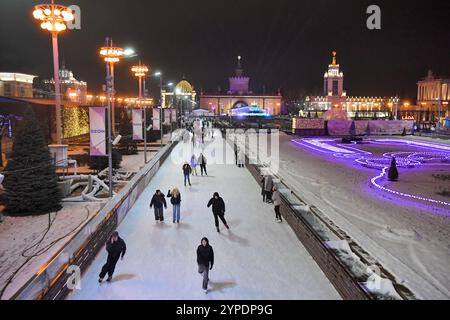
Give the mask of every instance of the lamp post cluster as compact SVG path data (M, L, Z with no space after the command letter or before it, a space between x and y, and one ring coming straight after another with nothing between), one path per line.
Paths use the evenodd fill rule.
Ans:
M108 137L107 141L108 147L108 164L109 170L108 174L109 184L109 195L112 199L113 193L112 163L112 136L115 132L115 123L114 100L114 64L119 62L124 55L124 50L119 47L114 47L113 44L112 39L106 38L105 42L105 46L100 49L100 55L103 59L106 64L106 86L107 96L108 126Z
M146 106L142 104L142 85L144 80L144 92L145 90L145 78L148 72L149 72L149 68L147 66L143 65L139 62L139 65L135 66L132 67L131 70L138 79L139 83L139 104L141 107L144 114L143 116L144 140L144 162L146 165L147 161L147 130L146 126L147 122L147 117Z
M68 7L62 5L54 4L54 0L49 4L35 5L33 13L33 17L41 22L41 28L50 32L52 36L55 94L56 135L55 140L57 145L61 145L62 139L61 106L61 92L59 72L58 37L58 33L67 29L66 23L73 21L75 17L72 12ZM113 138L116 136L114 98L115 93L114 86L114 72L115 64L119 62L123 58L127 56L137 56L133 51L114 46L111 38L106 38L104 46L100 48L99 53L106 65L107 119L108 126L107 143L108 147L109 185L109 197L113 196L112 158ZM162 72L157 72L149 76L149 68L139 62L139 65L134 66L130 69L138 79L139 83L139 96L138 100L144 114L143 119L144 127L144 162L147 163L147 127L146 97L145 82L146 78L152 76L159 77L160 91L160 116L161 148L163 144L163 138L162 115L163 92ZM143 91L145 96L143 101Z
M41 28L50 32L52 36L53 61L54 71L55 101L56 133L56 144L60 145L62 141L61 109L61 93L59 73L59 63L58 40L58 33L67 29L66 23L74 20L74 17L70 9L61 5L55 5L53 0L51 4L47 4L35 5L33 13L33 17L37 20L41 21Z

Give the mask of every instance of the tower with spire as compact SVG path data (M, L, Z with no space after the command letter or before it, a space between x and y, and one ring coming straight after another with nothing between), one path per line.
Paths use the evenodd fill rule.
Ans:
M327 96L337 97L341 97L346 94L343 88L343 84L344 76L342 72L340 72L340 67L337 61L336 55L337 55L336 51L332 51L332 62L328 67L328 71L324 75L324 95Z
M235 75L229 78L229 89L228 94L233 95L245 95L251 93L249 90L249 84L250 78L245 76L244 75L244 71L242 67L241 61L242 57L238 55L238 58L237 65L235 71Z

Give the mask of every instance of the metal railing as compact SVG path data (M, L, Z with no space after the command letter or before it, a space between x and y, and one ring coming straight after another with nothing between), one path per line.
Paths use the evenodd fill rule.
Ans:
M67 244L62 248L46 263L41 268L24 286L15 293L11 299L16 300L33 300L37 299L54 300L64 299L71 290L67 285L69 279L72 274L73 270L67 268L71 266L78 267L81 275L95 258L97 254L104 245L111 234L123 220L136 201L178 142L176 141L167 145L162 149L158 153L148 164L137 173L129 183L100 210L77 232Z

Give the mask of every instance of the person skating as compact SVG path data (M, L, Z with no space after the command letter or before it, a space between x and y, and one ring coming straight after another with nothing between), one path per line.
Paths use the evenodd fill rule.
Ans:
M241 168L245 167L245 155L243 150L239 148L238 151L237 155L238 159L237 162L238 160L238 167L243 167Z
M107 262L103 266L100 273L98 282L101 283L106 274L108 274L107 282L110 282L112 278L116 265L121 256L122 261L126 252L126 245L123 239L119 237L119 233L115 230L106 244L106 249L108 253Z
M178 189L179 188L175 188L171 191L170 189L168 192L167 197L172 199L170 200L173 207L173 223L179 223L180 219L181 198L181 195Z
M164 194L162 194L160 190L157 190L155 194L153 196L150 204L150 208L154 207L155 220L163 222L164 220L163 211L163 207L167 209L167 204L165 199Z
M280 213L281 197L280 193L276 187L273 188L273 193L272 197L274 205L274 208L276 220L279 224L280 223L282 222L282 218Z
M202 288L206 294L208 292L209 272L213 268L214 260L214 252L212 247L210 246L209 241L205 236L201 241L201 243L197 249L197 257L198 271L203 277Z
M201 153L198 159L198 163L200 166L201 170L201 174L203 177L203 173L204 171L207 176L207 173L206 166L207 162L206 157Z
M265 175L265 176L262 181L263 185L263 190L264 194L263 196L263 200L268 203L272 203L272 192L273 186L274 186L272 177L269 175Z
M189 184L190 187L191 185L190 178L191 172L192 174L192 169L188 162L185 162L182 168L182 169L184 176L184 186L186 186L186 182L190 183Z
M197 160L195 156L196 155L192 155L192 156L190 160L190 164L192 171L192 176L195 172L196 177L198 175L197 168L196 170L197 166Z
M211 205L212 206L212 210L215 220L215 225L218 233L219 231L220 233L219 224L219 217L220 219L227 229L230 229L226 221L224 216L225 212L225 204L222 198L220 197L218 192L215 192L213 196L209 201L207 205L208 209Z

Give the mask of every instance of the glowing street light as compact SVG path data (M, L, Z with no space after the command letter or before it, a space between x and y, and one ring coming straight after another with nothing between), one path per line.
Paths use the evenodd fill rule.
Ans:
M33 16L36 20L41 21L41 28L50 32L51 32L52 37L53 59L54 71L55 95L56 135L56 144L61 146L62 137L61 114L61 94L59 74L59 66L58 43L57 37L59 32L66 30L66 23L75 20L72 11L63 5L56 5L53 0L51 4L43 4L34 6Z
M144 88L145 86L145 78L148 72L149 72L149 68L147 66L143 65L139 62L139 65L135 66L132 67L131 70L138 79L139 81L139 103L142 108L142 102L145 103L145 101L142 101L142 82L144 79ZM147 123L147 116L146 118L147 113L144 107L142 109L144 112L143 122L144 122L144 159L145 164L147 164L147 127L146 129Z
M107 95L108 117L108 154L109 176L109 195L112 199L113 193L112 168L112 135L115 135L115 126L114 103L114 64L120 61L120 60L124 55L124 51L122 48L113 46L112 39L106 38L105 42L105 46L101 48L99 52L101 56L106 63L106 87Z

